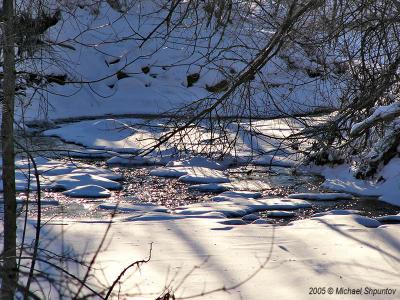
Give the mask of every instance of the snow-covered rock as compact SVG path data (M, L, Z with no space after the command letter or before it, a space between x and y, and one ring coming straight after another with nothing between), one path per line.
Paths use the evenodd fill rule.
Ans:
M104 203L99 205L98 208L101 209L108 210L112 210L124 212L149 212L166 213L170 210L163 206L159 206L151 203L132 203L134 204L124 202L122 203Z
M203 184L193 185L188 188L190 189L197 190L207 192L222 192L232 190L257 192L270 189L271 187L269 184L262 181L256 180L233 180L228 183L217 183Z
M230 179L222 173L216 173L216 171L208 171L204 172L190 172L189 174L179 177L179 181L190 183L204 184L207 183L225 183L230 182Z
M255 220L250 224L270 224L271 222L265 219L260 218L260 219Z
M346 215L358 214L362 213L358 210L354 210L350 209L347 210L343 209L335 209L324 212L321 212L313 214L312 217L319 217L327 215Z
M178 178L189 173L190 168L186 167L160 167L162 168L157 168L150 171L150 175L152 176L165 177Z
M73 173L69 174L60 176L55 176L51 178L53 182L50 186L51 189L56 190L68 190L76 188L82 186L91 185L95 185L100 186L106 189L117 190L122 188L121 183L99 176L90 174L80 173Z
M222 193L217 196L212 197L212 200L215 201L221 201L226 200L230 198L241 197L248 198L252 198L256 199L262 197L262 193L261 192L247 191L237 191L231 190L233 191L227 191Z
M294 198L307 200L320 201L325 201L344 200L348 200L353 199L353 195L345 193L295 193L297 194L292 194L288 195L288 198Z
M254 221L261 218L259 217L261 216L259 216L255 214L249 214L244 216L243 215L242 220L247 221Z
M373 198L395 205L400 206L400 186L398 183L398 179L400 175L400 158L396 157L388 162L376 175L376 178L381 178L381 181L365 180L358 179L355 177L356 169L352 166L346 165L342 165L331 168L332 167L323 167L322 170L319 170L320 174L324 176L325 180L321 187L332 191L352 194L361 197L368 197Z
M285 211L271 210L273 211L268 211L267 214L268 217L281 218L290 218L296 216L296 213L292 211Z
M386 120L393 118L400 115L400 105L399 101L388 105L378 106L377 106L374 111L369 117L362 121L354 124L353 125L350 131L351 136L352 135L356 135L365 129L372 126L375 122Z
M248 224L244 221L240 219L232 219L228 220L219 222L220 224L227 225L244 225Z
M144 157L140 156L134 156L127 154L120 154L122 155L115 156L111 158L106 161L107 165L118 165L130 167L135 166L149 165L153 165L159 163L158 159Z
M83 198L107 198L111 196L111 192L108 190L100 186L96 185L82 185L84 186L79 186L68 190L63 192L63 194L70 197Z
M175 167L170 167L158 168L151 171L150 175L154 176L167 177L174 177L179 178L180 181L188 183L225 183L231 180L221 171L204 167L180 166Z
M165 167L200 167L219 170L223 170L227 168L228 164L228 163L224 161L222 162L217 161L209 159L209 158L198 156L196 156L191 158L180 160L173 160L167 163Z

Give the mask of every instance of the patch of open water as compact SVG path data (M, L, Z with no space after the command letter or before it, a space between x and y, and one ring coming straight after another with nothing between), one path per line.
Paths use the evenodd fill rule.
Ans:
M52 192L43 192L44 199L54 199L60 203L56 206L43 206L42 212L43 218L86 219L107 219L112 211L99 208L99 203L126 203L130 204L141 203L150 203L163 206L172 209L185 205L209 201L216 193L205 193L189 189L189 184L178 181L179 179L150 176L148 172L155 167L112 167L113 171L124 176L122 191L114 191L112 197L104 199L69 198L60 193ZM293 174L290 169L278 167L271 167L248 166L232 168L227 170L231 178L238 180L260 180L269 184L272 188L262 191L263 197L284 197L291 193L306 192L320 192L319 186L322 181L321 177L310 175ZM295 216L289 218L285 217L267 217L267 211L259 212L260 217L267 219L271 224L285 225L292 221L309 218L314 214L335 209L345 209L358 210L362 215L373 217L400 213L400 208L374 199L366 198L356 198L352 200L322 201L310 201L312 208L295 210ZM31 206L30 216L36 215L35 206ZM90 163L104 166L104 162L98 161ZM133 212L118 211L118 215L128 214Z
M70 198L56 192L42 192L42 199L56 200L60 205L43 205L42 214L45 219L57 218L74 219L107 219L112 211L99 208L99 203L128 203L132 204L139 203L150 203L164 206L170 209L190 204L209 201L215 194L210 192L206 193L189 189L189 184L181 182L175 178L167 178L148 176L152 166L127 168L123 167L111 167L113 171L124 176L122 191L114 191L111 198L105 199ZM319 187L323 180L321 177L294 173L292 169L279 167L241 166L226 170L230 178L237 180L258 180L266 183L272 188L262 191L263 197L284 197L291 193L312 192L320 192ZM376 217L391 214L396 214L400 212L400 208L374 199L367 199L358 198L351 200L327 201L311 201L312 207L308 209L300 209L295 211L295 216L288 218L268 218L266 212L259 212L260 216L268 219L271 223L283 225L295 220L309 218L315 213L328 211L334 209L347 209L358 210L361 214L371 217ZM50 137L34 136L30 142L37 150L54 155L54 150L75 149L83 149L79 146L65 143L58 138ZM106 167L104 160L84 160L84 162L98 166ZM33 204L29 204L29 214L34 217L37 213L37 207ZM118 214L126 214L130 212L118 212ZM34 199L34 193L29 198Z

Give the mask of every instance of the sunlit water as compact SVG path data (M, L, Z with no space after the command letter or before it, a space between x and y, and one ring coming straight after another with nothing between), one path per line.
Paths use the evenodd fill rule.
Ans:
M104 220L110 217L111 211L99 208L100 203L151 203L164 206L171 209L189 204L210 201L211 197L217 195L211 192L205 193L188 189L189 184L183 183L173 178L166 178L149 176L149 172L154 167L147 167L129 168L119 167L111 170L124 176L122 191L114 191L112 197L105 199L91 199L69 198L60 193L52 192L43 192L44 199L57 200L60 205L44 205L42 209L42 216L46 219L80 219L84 220L91 219L99 219ZM272 188L262 192L264 197L284 197L291 193L317 191L322 179L316 176L291 174L289 169L273 167L272 169L263 167L246 166L227 170L234 179L261 180L270 184ZM296 215L290 218L267 218L266 212L260 212L260 216L267 219L274 224L284 225L295 220L309 218L315 213L327 211L334 209L347 209L358 210L363 216L376 217L391 214L396 214L400 212L400 208L374 199L366 199L358 198L353 200L323 201L310 201L312 207L308 209L299 209L295 211ZM37 215L37 206L30 204L29 215L33 217ZM117 216L129 215L133 212L118 211Z
M53 219L104 220L109 218L112 211L99 208L99 204L104 203L114 204L119 203L149 203L164 206L173 211L174 208L190 204L209 201L214 194L209 192L205 193L189 189L189 184L183 183L174 178L166 178L150 176L149 173L153 166L132 168L118 167L110 168L115 172L123 175L123 190L113 192L112 198L104 199L93 199L69 198L58 192L42 192L42 198L46 200L56 200L59 204L50 203L42 205L42 215L44 219ZM271 188L266 190L262 191L264 197L284 197L291 193L308 192L316 192L321 191L319 187L323 180L321 177L294 173L291 169L279 167L241 166L226 170L230 178L237 180L256 180L268 183ZM356 199L352 200L326 201L312 201L312 208L295 210L296 216L289 218L268 218L274 224L286 224L292 221L311 217L314 213L328 211L334 209L349 209L358 210L361 214L371 217L376 217L391 214L396 214L400 212L400 208L372 199ZM74 149L83 149L79 146L65 143L56 138L43 137L39 136L32 139L31 143L38 149L45 150L45 153L55 155L53 150ZM32 217L37 216L37 206L33 203L29 203L28 214ZM86 160L84 162L107 168L104 161L100 160ZM127 215L133 212L118 211L117 216ZM25 205L19 204L20 214L24 214ZM266 212L260 212L260 216L266 218ZM25 196L23 193L18 196L23 200ZM31 194L29 199L34 200L35 195Z

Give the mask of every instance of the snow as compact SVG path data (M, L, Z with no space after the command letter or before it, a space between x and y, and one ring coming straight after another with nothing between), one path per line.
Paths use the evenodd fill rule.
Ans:
M64 191L63 194L70 197L81 198L107 198L111 196L111 195L110 191L100 186L96 185L82 185L84 186L80 186Z
M330 225L337 226L341 226L342 224L346 224L350 218L351 221L368 228L376 228L380 226L382 224L377 220L356 214L326 214L326 215L319 217L314 217L313 219L321 220L324 222L329 222Z
M239 135L235 149L231 149L223 160L216 161L195 154L197 153L204 154L204 143L211 138L210 133L204 130L200 125L192 129L189 135L180 140L178 136L171 140L171 145L157 148L155 151L143 158L138 155L151 148L162 134L168 132L168 127L165 119L150 120L134 118L117 119L109 119L86 120L70 123L62 124L58 127L42 132L46 136L56 136L67 142L75 143L87 148L81 151L71 152L72 157L111 157L106 163L130 166L158 164L163 163L169 168L201 167L219 170L223 170L234 164L245 164L251 162L258 165L293 167L297 165L302 156L296 153L291 149L282 144L281 139L302 129L305 125L288 119L279 119L256 121L251 124L261 135L257 137L253 136L252 129L248 123L240 124ZM178 149L186 151L189 149L192 153L184 158L177 160ZM233 139L237 134L233 128L227 128L227 134ZM320 118L309 118L308 123L320 122ZM224 147L216 146L221 151L225 151ZM268 136L268 140L263 136Z
M212 46L218 39L208 39L208 25L195 32L187 23L160 48L160 38L150 39L140 48L140 37L151 31L159 21L149 10L157 6L156 1L144 1L143 7L136 2L122 18L104 2L100 2L96 15L87 8L76 7L73 15L63 10L63 21L47 32L46 37L54 43L68 43L71 47L55 52L58 60L69 63L54 64L53 56L41 61L47 72L66 72L71 80L95 81L90 85L68 84L47 86L49 93L44 95L49 104L48 112L41 112L39 95L30 90L26 90L26 98L32 100L24 118L33 124L59 126L42 132L47 136L54 136L86 148L79 152L70 152L71 156L88 158L97 157L108 158L107 165L133 166L163 164L167 166L150 171L152 176L173 177L191 184L190 189L202 191L224 192L206 202L187 205L170 210L162 206L105 200L96 206L102 210L123 212L112 223L108 238L95 263L95 279L103 283L112 282L127 263L147 257L149 244L153 242L152 260L118 287L124 292L136 293L138 286L144 299L155 299L167 285L181 298L212 289L232 286L244 280L244 284L236 287L228 294L222 291L206 295L207 299L259 299L267 294L270 299L288 300L318 299L309 295L309 287L359 287L361 283L377 287L400 288L396 271L400 242L397 225L381 225L380 221L397 220L397 215L374 219L362 216L353 210L335 210L313 215L312 219L293 222L290 226L269 226L269 220L259 218L257 212L265 210L270 217L292 217L297 209L312 207L308 200L350 199L352 195L369 196L400 206L400 158L392 159L379 174L384 180L379 182L356 180L353 166L323 167L319 171L326 178L322 187L342 193L294 194L286 198L264 198L261 192L272 188L271 184L260 180L239 180L228 177L224 171L229 165L251 162L257 165L296 167L303 157L281 141L321 119L305 118L300 121L286 118L235 123L228 129L227 137L238 135L237 148L229 152L226 160L214 161L196 155L211 137L199 124L186 139L173 141L173 146L161 147L145 158L137 154L150 148L161 134L170 130L165 120L137 118L150 116L160 118L164 112L172 112L179 107L210 96L205 87L222 79L222 74L214 69L230 67L239 72L244 65L230 61L253 58L260 41L267 41L272 29L262 10L256 11L256 20L266 22L254 40L248 39L246 34L254 29L252 17L236 23L243 35L240 39L228 28L220 47L227 49L234 45L236 50L219 62L219 66L204 66L207 57L202 49L210 42ZM220 116L236 116L237 112L262 117L308 112L317 107L334 107L339 94L332 79L309 79L306 70L319 71L322 66L309 58L299 46L292 45L258 72L267 83L275 85L269 91L277 97L269 100L259 78L255 79L251 111L243 105L239 96L218 112ZM110 197L111 191L121 189L121 176L107 170L59 160L38 159L43 189L64 190L64 194L73 197ZM61 233L62 227L51 220L44 225L43 244L56 251L69 247L76 256L96 249L109 225L105 220L79 221L64 221L69 230ZM354 125L350 134L356 134L376 121L398 115L399 105L379 106L368 119ZM18 191L27 190L28 164L20 161L16 173ZM199 48L176 46L195 34L200 34ZM200 71L200 80L188 89L186 76ZM116 40L116 36L126 36L130 28L137 30L136 38ZM372 297L353 295L347 299L388 299L383 294ZM191 154L177 161L177 149ZM87 28L91 29L75 39L76 32ZM34 62L28 62L24 69L35 69ZM143 20L138 17L137 11L147 12ZM118 78L117 71L123 71L128 77ZM36 187L33 177L30 187L33 191ZM64 123L81 117L86 120ZM155 36L163 36L164 26ZM90 43L92 47L82 47L83 43ZM17 121L22 117L17 108ZM320 90L321 80L327 81ZM254 130L262 137L254 137ZM141 70L146 65L150 72Z
M122 176L113 172L112 171L77 162L68 162L40 157L35 158L36 162L42 189L56 189L67 190L88 184L99 185L108 189L121 189L121 184L115 181L122 180ZM30 173L30 182L29 187L31 191L35 191L37 187L32 165L29 165L26 159L18 158L16 161L16 187L17 191L26 191L28 187L28 176ZM3 186L0 180L0 191L2 191Z
M180 209L175 210L175 214L180 215L188 216L188 215L192 216L196 216L201 215L208 213L216 213L214 212L220 213L229 218L234 217L241 217L247 214L252 211L248 206L233 203L226 201L228 202L221 202L213 204L189 205Z
M326 189L333 191L352 194L361 197L371 197L395 205L400 206L400 186L398 183L398 176L400 176L400 158L396 157L389 161L378 173L375 178L381 178L384 180L377 181L377 179L363 180L355 178L355 170L352 166L346 165L342 165L335 167L324 167L318 171L325 177L325 181L321 186Z
M150 175L155 176L163 177L167 177L178 178L182 176L187 175L191 168L192 167L165 167L161 168L157 168L150 171Z
M203 184L193 185L188 188L190 189L197 190L205 192L221 192L231 190L248 191L257 192L270 189L271 187L270 185L262 181L256 180L241 180L239 181L232 181L228 183L217 183Z
M229 218L234 217L243 217L259 211L270 210L296 210L302 208L308 208L312 205L306 201L297 199L273 198L259 198L261 199L248 198L237 195L233 195L230 197L222 194L212 198L212 202L197 203L179 207L174 210L174 213L178 215L192 215L190 216L201 215L207 213L216 212L220 213Z
M244 221L240 219L232 219L228 220L219 222L220 224L227 225L246 225L248 224Z
M331 210L324 212L317 213L313 214L313 217L318 217L328 215L345 215L356 214L360 214L361 212L357 210L347 209L335 209Z
M259 216L255 214L248 214L244 216L243 215L242 220L247 221L252 221L250 222L260 219L260 216Z
M221 171L204 167L178 166L174 167L157 168L151 171L150 175L154 176L167 177L177 177L180 181L188 183L225 183L230 182L230 179Z
M136 153L141 150L150 146L157 136L157 132L154 131L150 125L157 125L155 124L147 124L146 120L138 119L110 119L90 120L64 124L58 128L47 130L42 133L46 136L56 136L67 142L75 143L95 150L112 151L120 153Z
M221 172L215 171L211 171L211 169L207 170L192 170L186 175L179 177L179 181L185 182L188 183L195 183L199 184L208 183L225 183L230 182L230 179Z
M202 167L212 169L220 170L224 170L229 166L230 162L225 160L226 161L218 161L212 160L208 158L199 156L195 156L187 159L179 160L173 160L167 163L166 167Z
M262 218L258 219L252 222L251 224L269 224L270 222L268 220L264 219L260 219Z
M223 287L228 288L251 277L251 279L227 292L217 291L207 295L207 299L215 300L228 299L260 299L260 295L267 295L272 299L290 300L294 299L305 300L323 298L309 294L310 286L364 288L364 287L397 289L396 296L400 288L397 275L393 268L398 258L398 225L387 225L376 228L367 228L354 219L354 215L326 216L316 219L293 222L291 226L265 226L265 220L256 220L255 224L245 225L242 220L223 221L216 219L166 217L154 215L145 217L137 217L135 222L123 222L115 221L110 228L106 243L107 247L99 253L95 263L95 270L93 274L99 282L112 282L123 268L130 263L148 256L149 244L153 243L151 261L142 265L139 272L130 273L129 279L119 286L121 292L138 293L140 288L140 299L153 299L161 294L167 284L177 297L185 297ZM69 247L77 254L95 250L109 225L104 223L66 222L68 229L61 235L62 227L48 222L44 228L48 234L43 238L50 241L47 249L61 251L62 247ZM385 295L342 295L342 299L370 299L387 300L396 297ZM63 236L63 244L57 242L56 236Z
M56 176L51 177L52 183L49 187L54 190L69 190L77 188L81 186L93 185L102 187L102 188L114 190L118 190L122 187L120 183L100 176L90 174L82 173L73 173L64 175Z
M74 168L71 173L72 174L85 172L83 173L88 174L99 176L110 180L117 181L121 181L123 178L121 174L118 174L111 171L107 169L92 167L94 166L85 165L81 165L81 167L79 168Z
M113 203L107 203L101 204L98 206L100 209L127 212L144 212L142 213L151 212L164 213L168 213L168 209L166 207L153 204L149 203L133 203L135 204L129 203L119 202L115 204Z
M42 206L58 206L60 202L54 199L41 199L41 202L40 202ZM20 205L22 204L26 204L27 202L26 196L25 195L22 197L17 198L16 202ZM31 204L37 204L37 200L33 199L28 199L28 203ZM0 198L0 203L4 203L4 199L2 198Z
M400 103L396 102L391 104L382 106L377 106L374 111L369 117L362 121L354 124L351 128L350 133L352 135L356 135L362 131L367 128L372 127L372 125L378 121L388 120L397 116L400 114Z
M262 193L258 192L250 191L237 191L231 190L233 191L229 191L223 192L217 196L213 197L212 200L215 201L221 201L234 197L254 198L255 199L262 197Z
M279 218L290 218L296 216L296 213L292 211L285 211L271 210L273 211L268 211L267 214L268 217Z
M283 156L269 155L263 155L263 156L254 160L253 162L255 165L268 166L274 166L289 167L293 167L297 165L299 163L293 158Z
M319 201L329 201L342 200L346 200L353 199L353 195L345 193L295 193L297 194L292 194L288 195L288 198L295 198L308 200Z
M247 17L240 16L234 26L227 26L224 31L224 38L220 39L220 31L213 32L213 25L208 26L204 13L196 12L196 17L189 13L184 20L182 25L176 26L172 35L167 39L166 31L170 29L166 24L157 28L161 18L167 15L166 7L160 10L161 3L149 1L129 5L123 15L110 7L111 1L96 3L89 3L84 6L73 3L61 9L62 21L52 27L43 35L55 45L68 45L68 47L54 46L51 53L41 53L40 63L36 62L35 58L18 67L19 71L30 71L39 70L46 74L68 74L67 84L61 85L54 83L47 87L49 93L35 94L33 89L26 91L28 100L32 96L31 106L26 113L27 120L40 120L40 124L47 120L62 120L81 117L112 115L160 115L173 109L213 95L205 89L207 85L212 86L227 76L223 73L231 71L238 73L247 67L243 60L250 61L269 39L274 30L263 11L258 10L250 11ZM303 113L318 107L334 106L340 93L336 90L335 78L310 78L307 74L307 70L320 70L324 67L311 60L300 46L293 51L286 51L284 57L274 57L261 71L254 81L254 114L265 116L278 115L282 113ZM220 113L224 115L234 114L242 111L239 99L234 99L232 105ZM200 79L188 88L187 76L194 73L200 73ZM263 89L262 81L271 84L272 99L266 98ZM171 17L175 21L182 17L177 11L184 11L187 4L183 2ZM41 97L49 101L48 110L41 111ZM217 58L219 65L209 64L207 59L210 55ZM193 22L193 18L200 18L199 27L187 26ZM143 39L156 28L153 36L142 45ZM69 80L90 82L90 84L78 84L68 83ZM233 49L222 55L217 54L221 49ZM257 32L256 38L247 38L250 33ZM261 23L254 28L254 19L258 19ZM218 45L213 54L206 51ZM53 3L52 11L56 10L57 5ZM325 89L319 88L323 81ZM237 32L242 34L237 39ZM199 39L192 39L196 34ZM293 62L297 63L293 69Z
M111 151L100 150L92 149L86 149L74 150L69 150L63 151L59 151L56 153L60 156L64 156L72 158L79 158L96 159L100 159L113 157L114 156L119 154L117 152Z
M139 166L148 165L153 165L159 163L157 160L143 157L139 156L134 156L127 154L123 155L122 153L122 155L114 156L106 161L107 165L115 165L129 167Z
M41 186L42 189L60 189L67 190L81 186L90 184L99 185L105 188L114 189L119 189L121 184L113 180L120 180L122 179L121 175L116 174L112 171L87 165L83 163L75 163L49 159L41 157L37 157L36 160L38 173L40 174ZM17 159L16 162L17 169L15 173L16 180L15 181L17 191L26 191L28 188L28 176L30 173L30 180L29 189L32 191L36 191L37 187L32 165L29 165L25 159ZM2 180L0 180L0 191L3 190Z

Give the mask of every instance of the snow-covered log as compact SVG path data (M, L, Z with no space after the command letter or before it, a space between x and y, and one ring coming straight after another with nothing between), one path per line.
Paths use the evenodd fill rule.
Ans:
M350 134L350 135L354 136L358 134L366 129L371 127L375 124L379 122L390 120L396 117L400 116L400 103L396 102L389 105L383 106L378 106L375 110L368 118L363 121L354 124L351 129Z

